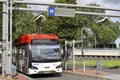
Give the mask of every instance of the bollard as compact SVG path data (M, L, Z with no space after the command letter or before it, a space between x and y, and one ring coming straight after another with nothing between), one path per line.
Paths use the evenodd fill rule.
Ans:
M98 72L102 70L102 62L101 61L97 61L97 75L100 73Z

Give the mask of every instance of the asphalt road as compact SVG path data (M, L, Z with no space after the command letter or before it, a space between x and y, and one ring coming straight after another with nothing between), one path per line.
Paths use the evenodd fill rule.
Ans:
M58 75L53 74L49 75L37 75L29 76L34 80L104 80L106 79L102 79L98 77L82 76L83 75L75 75L67 73L63 73L62 76L61 76L57 74Z
M106 79L102 79L98 77L86 76L73 74L65 73L63 73L61 77L59 74L55 74L41 75L33 75L28 77L32 78L32 80L108 80ZM120 74L120 69L116 67L112 67L114 68L103 68L102 71L110 73L113 73ZM90 67L86 67L86 69L92 70L96 70L96 68Z

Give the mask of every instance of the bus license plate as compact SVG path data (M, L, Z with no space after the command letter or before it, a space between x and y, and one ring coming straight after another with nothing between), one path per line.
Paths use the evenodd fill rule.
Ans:
M47 74L51 73L51 71L45 71L42 73Z

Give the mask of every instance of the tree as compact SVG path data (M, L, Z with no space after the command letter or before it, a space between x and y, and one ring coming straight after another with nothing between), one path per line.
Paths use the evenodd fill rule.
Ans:
M15 39L19 36L27 33L35 33L35 26L33 22L34 17L33 13L27 12L25 12L13 11L13 23L11 24L13 24L12 28L12 32L13 40ZM26 5L20 5L20 7L26 7ZM14 5L14 7L17 7L19 5Z
M104 21L106 22L98 23L94 23L92 29L92 30L96 35L97 40L97 44L102 44L106 45L109 44L113 44L118 36L119 36L119 32L120 30L119 30L117 25L114 25L116 24L111 21ZM91 39L90 38L91 42L95 40Z
M28 13L22 12L22 14L18 13L17 14L15 18L13 20L13 39L14 39L21 35L28 33L35 33L36 29L35 31L35 26L33 22L34 16L32 13L26 12ZM17 22L16 23L16 21L17 21Z

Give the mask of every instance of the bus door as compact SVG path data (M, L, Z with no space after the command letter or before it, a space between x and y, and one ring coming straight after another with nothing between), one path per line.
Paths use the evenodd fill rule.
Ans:
M15 63L16 66L18 71L20 69L19 67L19 63L20 57L19 56L20 52L19 54L19 48L17 48L15 59L16 60Z
M27 70L29 67L28 63L29 65L29 53L27 47L25 47L24 51L25 49L24 60L24 72L27 72Z

